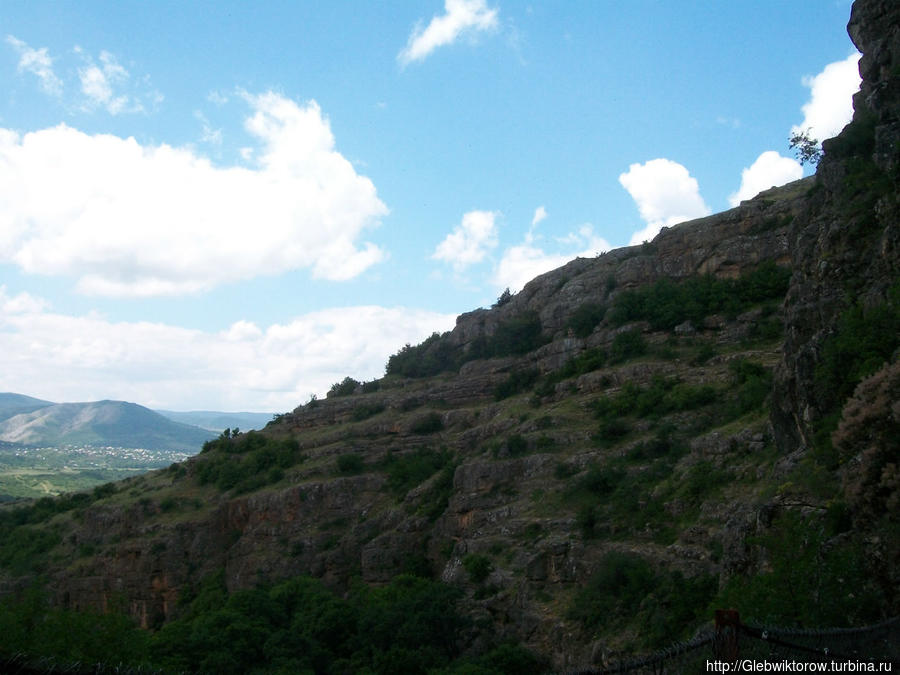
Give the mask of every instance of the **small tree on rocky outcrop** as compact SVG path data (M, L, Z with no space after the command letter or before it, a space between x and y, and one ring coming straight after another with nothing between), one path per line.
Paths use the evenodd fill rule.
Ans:
M818 140L810 137L810 128L800 132L796 132L792 134L789 140L790 146L795 152L797 158L802 165L809 164L817 166L822 156L822 150Z

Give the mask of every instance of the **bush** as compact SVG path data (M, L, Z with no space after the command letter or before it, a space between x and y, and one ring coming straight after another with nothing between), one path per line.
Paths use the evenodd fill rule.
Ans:
M480 554L469 554L464 557L462 562L464 567L469 575L470 580L474 583L479 584L486 580L494 568L489 558Z
M647 351L647 344L639 330L632 330L616 335L611 345L609 354L611 363L620 363L630 359L644 355Z
M517 457L527 454L528 450L528 444L526 439L520 434L513 434L507 438L505 445L508 454L512 457Z
M385 407L383 403L379 402L374 402L376 403L363 404L356 406L351 413L351 419L356 422L365 420L384 411Z
M60 543L60 537L55 531L36 527L21 526L4 531L0 540L0 566L7 569L15 575L30 574L42 570L46 563L46 554Z
M222 578L211 580L186 609L184 617L165 626L153 639L154 662L171 671L238 673L243 672L312 672L327 674L350 672L426 674L449 666L461 654L460 635L467 622L456 608L461 592L447 585L419 577L402 574L379 588L356 584L344 598L330 591L318 580L298 577L269 588L247 589L227 595Z
M399 498L403 497L410 490L419 485L449 464L452 458L447 451L438 452L430 449L419 449L414 452L404 455L398 455L390 453L381 465L388 475L387 485L391 492Z
M595 631L602 627L621 626L630 618L638 614L642 601L655 590L656 582L655 576L649 564L642 558L633 554L610 552L603 557L598 568L590 578L586 586L577 593L568 613L569 617L578 621L588 630Z
M94 487L93 492L94 499L102 499L114 495L117 490L114 483L107 483Z
M411 432L417 434L429 434L441 431L444 427L441 415L434 411L421 416L414 420L410 428Z
M350 453L342 455L337 458L337 467L340 474L345 475L355 475L363 472L365 465L363 458L359 455L354 453Z
M850 307L840 316L834 333L823 343L820 362L816 365L814 382L817 401L825 414L837 411L863 378L871 375L892 359L892 355L900 345L900 283L891 288L887 302L867 308L860 304Z
M531 351L544 344L546 340L542 334L542 327L537 311L528 311L500 323L494 335L490 341L489 350L491 356L501 356L522 355Z
M714 576L702 575L688 579L676 571L655 572L646 560L634 554L611 552L606 554L584 588L577 593L569 609L568 616L578 621L589 631L628 626L641 637L640 641L649 649L669 644L674 640L688 636L706 617L707 608L716 591L717 584Z
M761 409L766 401L772 388L772 372L760 364L742 359L730 363L729 368L733 374L735 387L732 398L727 407L728 418L735 418L752 411Z
M594 329L604 318L606 311L605 306L595 302L586 302L578 307L567 322L566 327L572 330L577 337L581 338L585 338L592 333Z
M390 357L386 366L386 374L417 378L432 376L445 371L452 371L458 369L460 362L455 349L447 339L450 333L434 333L419 345L413 346L407 344L397 353Z
M851 626L874 622L881 619L885 601L897 588L879 589L862 554L865 549L854 537L829 540L823 523L792 511L788 511L777 517L763 534L750 540L749 544L766 552L767 570L751 576L736 575L730 579L716 600L718 606L740 606L742 616L755 622L793 626Z
M497 385L494 391L494 396L495 400L499 401L532 388L539 376L539 370L533 369L522 370L511 373L505 381Z
M655 330L670 330L687 319L698 325L707 316L718 313L734 315L766 300L783 298L786 293L791 273L789 269L780 267L770 261L735 280L717 279L709 275L689 278L677 283L665 278L646 286L618 294L608 316L613 325L622 325L629 322L643 320L649 321Z
M272 477L280 481L284 470L306 459L300 452L298 442L293 439L277 439L256 431L252 431L236 436L227 437L223 435L218 439L204 444L203 457L195 463L193 472L199 485L213 484L221 491L234 489L239 493L248 492L273 482ZM274 468L282 469L281 473L270 471Z
M327 398L348 396L354 394L357 388L361 386L358 381L348 376L344 378L341 382L333 384L327 393Z

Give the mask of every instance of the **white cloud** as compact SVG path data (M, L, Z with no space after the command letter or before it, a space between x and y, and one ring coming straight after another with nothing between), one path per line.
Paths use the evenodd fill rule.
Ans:
M20 293L15 296L11 296L7 293L5 285L0 285L0 313L8 315L19 314L31 314L41 312L50 305L44 300L33 296L26 292Z
M87 99L86 106L87 111L101 106L111 115L140 112L145 110L143 103L135 96L120 91L129 85L130 74L118 61L114 55L106 51L101 51L98 65L77 46L75 50L84 59L85 65L78 69L81 90Z
M386 253L372 243L358 243L363 231L388 212L370 179L357 174L350 163L337 151L329 123L314 100L302 106L277 94L268 93L257 96L243 95L253 111L245 126L257 143L254 167L217 167L190 149L148 145L110 135L88 135L65 125L21 135L0 128L0 216L0 261L16 263L24 272L75 277L81 293L124 297L185 294L205 291L223 283L309 267L314 277L335 280L350 279L384 258Z
M533 228L535 226L547 218L548 214L544 206L540 206L536 208L531 224Z
M861 81L858 70L858 62L861 55L857 52L849 56L845 60L829 64L817 75L803 78L803 85L810 88L811 92L810 100L801 107L805 118L801 124L792 127L791 133L801 133L809 129L810 137L821 141L837 135L845 125L851 121L853 112L852 97L859 89Z
M456 271L460 271L468 266L483 261L488 251L496 247L498 241L495 219L499 214L495 212L475 210L464 214L460 225L456 226L436 248L431 257L452 264Z
M222 128L214 129L204 114L198 110L194 110L194 116L201 125L202 131L200 138L201 142L217 146L222 145L223 135Z
M127 400L157 408L286 411L306 401L312 393L322 396L333 383L348 375L364 380L381 376L388 357L407 343L418 343L434 331L449 330L454 324L455 316L419 310L366 306L321 310L261 329L248 321L239 321L220 332L209 332L150 322L112 322L99 315L72 316L46 311L43 303L24 294L12 297L0 286L0 391L12 391L57 401L113 399Z
M578 247L577 252L565 253L548 253L537 245L537 239L533 233L533 226L526 235L523 243L506 249L494 273L492 281L498 289L508 288L514 292L521 290L529 281L539 275L563 265L576 257L593 257L612 248L606 240L594 234L592 226L587 224L557 241L565 245Z
M803 166L794 159L781 156L777 151L766 151L761 154L750 167L743 169L741 179L741 185L737 192L729 196L729 202L732 207L738 206L741 201L753 198L760 192L775 186L780 186L803 177Z
M62 95L63 85L61 79L53 72L53 59L49 56L47 48L34 49L30 47L23 41L18 39L11 35L6 35L6 42L19 53L18 72L30 72L39 79L42 88L46 93L56 96Z
M646 227L634 233L631 238L630 245L639 244L656 236L662 227L669 226L691 219L707 215L712 212L700 196L698 184L685 167L678 163L668 159L661 158L648 161L644 164L631 164L627 173L619 175L619 181L635 201L642 219L647 223Z
M423 60L437 48L451 44L464 32L480 32L495 29L498 25L498 10L488 8L484 0L445 0L445 15L435 16L424 29L418 25L410 35L407 46L398 54L398 61L405 66L412 62Z

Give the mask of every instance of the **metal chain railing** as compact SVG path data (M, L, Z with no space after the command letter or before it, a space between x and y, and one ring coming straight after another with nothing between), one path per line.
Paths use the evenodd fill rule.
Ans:
M737 664L741 661L777 661L820 662L831 661L892 664L894 672L900 672L900 616L872 625L854 628L827 628L809 629L789 628L742 623L738 613L733 610L716 610L715 631L704 631L688 641L677 643L648 655L571 672L567 675L609 675L625 673L640 675L655 675L709 672L709 663Z

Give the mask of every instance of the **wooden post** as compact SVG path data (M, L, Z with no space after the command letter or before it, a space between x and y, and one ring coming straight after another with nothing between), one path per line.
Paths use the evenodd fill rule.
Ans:
M718 608L715 612L715 635L714 646L716 659L720 661L733 662L737 660L739 655L739 646L738 635L740 624L739 611L731 609L723 610Z

